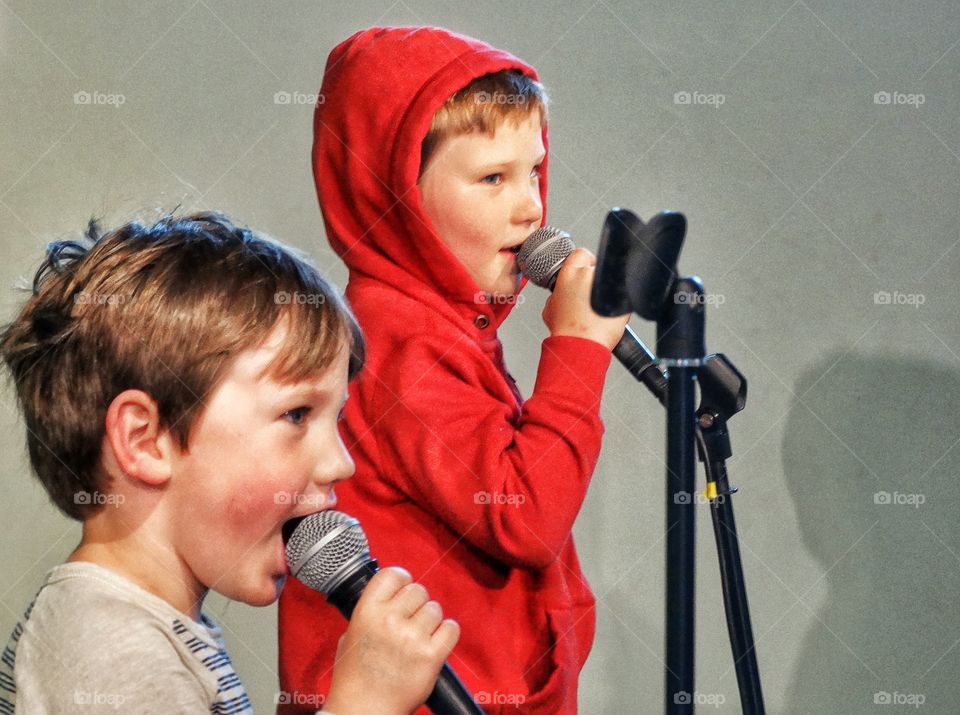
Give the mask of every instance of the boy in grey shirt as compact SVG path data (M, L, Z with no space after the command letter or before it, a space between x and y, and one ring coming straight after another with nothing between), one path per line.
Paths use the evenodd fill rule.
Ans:
M8 650L17 665L14 672L2 666L7 675L15 675L15 696L22 711L66 710L72 702L72 712L114 712L147 711L149 703L163 712L183 713L204 712L233 713L250 712L248 699L225 651L219 628L202 613L198 623L172 606L118 574L91 562L75 561L52 569L25 619L26 637L20 623Z
M276 600L287 576L282 528L291 521L334 505L333 484L352 475L354 467L336 429L348 382L363 366L363 337L347 306L315 270L291 250L211 212L182 217L169 216L150 226L134 222L101 236L92 223L87 242L54 242L35 279L33 295L0 338L0 352L13 377L26 423L31 464L56 507L84 524L82 541L64 564L52 570L0 659L0 713L216 713L251 713L250 702L225 650L219 629L200 609L208 589L256 606ZM460 631L401 569L383 569L365 590L340 646L324 713L409 713L424 702Z

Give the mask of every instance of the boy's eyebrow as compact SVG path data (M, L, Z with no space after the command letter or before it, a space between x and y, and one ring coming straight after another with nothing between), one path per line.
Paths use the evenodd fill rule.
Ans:
M514 160L508 160L497 162L491 162L480 166L480 169L487 170L499 167L511 167L517 164L527 163L522 160L516 159ZM535 164L541 163L546 158L546 152L542 152L534 161Z
M325 400L331 399L335 393L330 388L320 388L313 385L309 385L300 383L295 383L281 386L279 391L287 398L317 398Z

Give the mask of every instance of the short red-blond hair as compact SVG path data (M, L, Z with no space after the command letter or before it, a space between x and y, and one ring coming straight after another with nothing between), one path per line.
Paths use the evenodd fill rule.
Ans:
M434 115L430 128L421 145L420 173L422 173L439 145L448 137L473 132L481 132L492 136L502 123L509 122L517 125L525 121L536 112L539 116L541 128L547 125L549 100L543 85L517 70L505 70L480 76L452 95Z

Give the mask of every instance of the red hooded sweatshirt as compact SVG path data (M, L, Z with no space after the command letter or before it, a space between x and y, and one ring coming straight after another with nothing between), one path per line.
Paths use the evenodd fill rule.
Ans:
M351 386L341 432L357 466L354 478L337 486L340 508L360 519L379 564L404 566L461 626L461 638L449 662L487 712L575 713L577 705L577 679L594 637L594 599L581 571L571 534L599 454L602 429L598 406L611 353L598 343L570 336L544 339L533 394L524 402L505 366L497 329L512 306L477 303L478 286L435 233L423 209L417 184L422 143L434 114L448 97L480 75L514 68L536 79L535 70L515 57L476 40L434 28L370 28L337 45L328 58L315 119L314 173L328 240L350 269L346 294L368 339L367 365ZM336 647L347 623L322 597L291 578L281 596L279 632L281 687L293 701L328 692ZM309 712L313 709L281 706L279 712ZM546 204L545 162L540 194Z

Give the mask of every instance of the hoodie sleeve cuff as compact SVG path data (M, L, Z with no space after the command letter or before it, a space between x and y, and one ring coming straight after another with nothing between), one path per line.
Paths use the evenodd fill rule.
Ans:
M583 403L599 402L603 389L606 374L612 358L612 352L597 342L583 338L567 336L551 336L543 341L541 356L534 388L534 394L561 393L568 397L581 397Z

